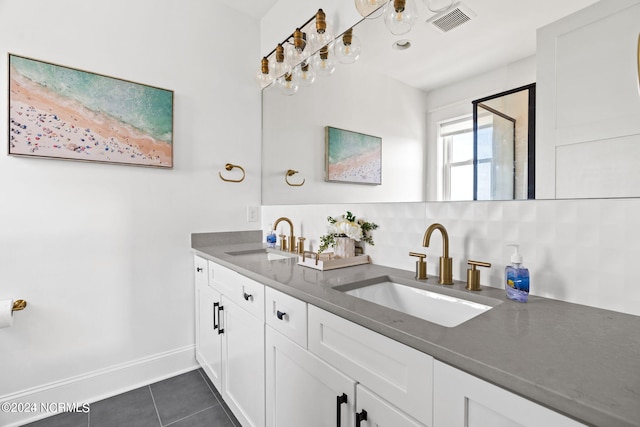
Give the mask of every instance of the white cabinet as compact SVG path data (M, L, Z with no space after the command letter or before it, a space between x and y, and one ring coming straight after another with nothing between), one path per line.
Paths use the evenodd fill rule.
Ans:
M221 300L221 295L216 291L206 285L196 287L197 310L196 333L196 358L217 389L221 390L222 350L222 343L218 333L217 326L218 320L214 317L218 315L217 310Z
M584 425L544 407L443 363L435 360L434 367L434 427L545 427L549 426L560 427L579 427Z
M223 294L222 299L219 330L222 341L222 386L220 391L223 398L243 426L264 426L264 380L265 376L264 361L264 322L251 314L227 298Z
M307 304L304 302L271 288L266 288L265 292L266 296L266 306L265 310L266 324L270 326L302 347L307 349Z
M394 407L361 385L357 385L357 392L356 427L422 427L423 425Z
M354 425L355 381L345 375L302 348L268 326L266 330L266 376L267 392L266 427L333 427L340 426L349 427Z
M308 310L309 318L308 347L311 352L349 376L385 400L425 425L432 426L432 403L433 383L432 379L433 357L337 316L310 305Z
M245 427L263 427L265 419L264 392L265 369L264 360L264 286L224 267L196 256L195 260L196 270L196 358L238 420Z

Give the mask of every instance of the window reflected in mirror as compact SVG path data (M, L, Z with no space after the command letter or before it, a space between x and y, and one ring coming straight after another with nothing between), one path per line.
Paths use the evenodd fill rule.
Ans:
M532 84L473 101L473 200L502 200L535 199L535 84Z

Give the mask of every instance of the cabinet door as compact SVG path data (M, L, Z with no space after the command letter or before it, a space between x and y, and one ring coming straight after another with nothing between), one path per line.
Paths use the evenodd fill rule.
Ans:
M264 407L265 392L264 381L264 323L222 295L222 320L221 326L223 330L223 383L221 393L225 401L244 427L264 427L265 412Z
M357 404L356 417L360 422L356 421L356 426L365 427L424 427L424 425L404 413L379 397L361 385L357 385Z
M266 427L334 427L338 426L351 427L354 423L355 382L271 328L266 326L266 376L267 392Z
M434 362L434 427L483 427L487 426L498 427L579 427L584 425L537 404L438 361Z
M432 422L433 358L428 355L354 323L309 304L308 311L308 347L309 351L351 377L383 398L424 424L430 426Z
M221 297L219 293L211 288L206 284L196 286L197 313L196 324L196 358L217 389L221 390L221 375L222 371L221 358L221 336L217 327L219 320L219 316L217 311L221 301Z

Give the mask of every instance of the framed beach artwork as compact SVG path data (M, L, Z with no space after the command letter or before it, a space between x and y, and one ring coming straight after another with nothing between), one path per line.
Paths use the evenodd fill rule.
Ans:
M9 155L87 161L165 168L173 168L173 91L168 90L9 54Z
M382 138L327 126L325 130L326 152L326 181L363 184L381 185Z

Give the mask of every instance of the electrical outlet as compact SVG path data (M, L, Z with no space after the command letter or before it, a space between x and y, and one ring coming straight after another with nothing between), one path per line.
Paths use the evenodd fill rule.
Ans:
M247 208L247 222L257 222L258 220L258 207L254 206L250 206L248 207Z

